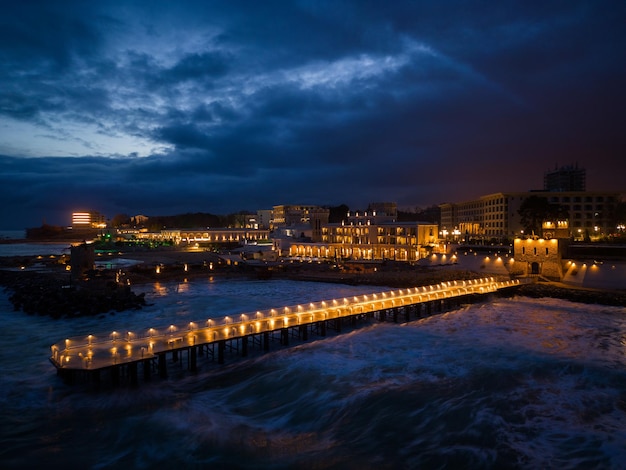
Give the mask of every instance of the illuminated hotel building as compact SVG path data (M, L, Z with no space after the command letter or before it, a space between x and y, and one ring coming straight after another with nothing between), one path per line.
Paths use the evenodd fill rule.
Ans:
M294 257L307 257L325 259L377 260L416 261L428 255L438 243L438 226L429 222L397 222L397 203L371 203L366 211L349 211L342 223L330 223L318 224L319 233L313 228L312 242L293 241L289 243L281 244L280 253Z
M568 214L570 237L581 238L586 235L595 236L607 235L615 231L615 222L612 217L620 200L620 193L610 192L569 191L565 192L543 191L531 191L516 193L497 193L483 196L476 200L459 203L449 203L441 204L441 237L448 239L511 239L522 234L523 229L518 211L526 198L533 196L546 198L550 204L562 206Z
M72 212L72 228L76 230L77 229L83 229L106 228L106 221L105 216L96 211L85 211L81 212Z
M315 257L327 259L378 260L415 261L427 256L433 248L437 246L438 238L437 232L438 228L436 224L424 222L388 222L377 224L352 225L342 224L328 224L322 227L322 241L318 243L294 243L289 247L289 256L308 257Z

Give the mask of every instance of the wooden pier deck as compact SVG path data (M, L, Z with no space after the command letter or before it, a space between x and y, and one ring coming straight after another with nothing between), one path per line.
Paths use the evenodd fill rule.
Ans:
M354 325L359 318L375 318L379 320L408 321L451 308L471 298L520 285L520 280L497 281L493 277L472 280L444 282L436 285L395 290L330 300L189 322L184 325L171 325L139 331L116 331L68 338L51 346L51 361L60 376L68 382L84 381L100 383L102 371L110 376L113 385L119 384L122 379L136 385L139 380L138 365L142 365L144 382L150 380L151 376L167 377L168 355L173 363L180 363L186 355L187 369L197 371L197 356L210 356L219 363L223 363L225 350L234 348L243 356L247 356L249 346L257 345L265 351L270 350L270 341L277 335L282 345L288 345L290 336L295 336L306 342L310 333L325 337L327 328L340 331L342 322L350 318Z

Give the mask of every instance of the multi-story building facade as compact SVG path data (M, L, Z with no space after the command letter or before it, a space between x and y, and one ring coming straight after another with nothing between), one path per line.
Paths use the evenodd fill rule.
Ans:
M328 223L329 210L307 206L305 215L309 218L311 224L310 241L294 238L286 240L275 240L275 249L284 255L328 259L379 260L417 261L431 252L438 242L438 225L428 222L397 222L397 203L371 203L366 211L349 211L342 223ZM278 216L275 208L274 220L282 224L282 218L289 220L283 209L278 210ZM295 217L300 217L296 212Z
M621 194L612 192L565 192L559 193L552 192L543 194L551 204L556 204L565 208L569 214L570 237L581 238L588 235L593 236L604 236L615 232L616 228L616 222L614 217L617 205L621 200Z
M263 210L257 210L257 220L259 229L269 229L271 223L273 210L269 209L265 209Z
M345 224L350 225L376 225L384 223L397 222L397 203L371 203L366 211L349 211L346 216Z
M273 207L272 221L271 224L272 227L297 225L310 223L312 214L316 214L316 217L320 217L320 213L324 213L328 214L330 210L313 205L278 205Z
M153 232L143 231L131 234L134 238L143 240L170 241L176 244L217 243L238 243L242 244L253 243L269 240L269 229L235 228L216 228L214 229L167 229L157 232Z
M615 231L614 213L621 198L620 192L589 192L573 191L565 192L543 191L533 191L516 193L497 193L483 196L476 200L459 203L451 203L441 204L441 230L440 235L444 238L451 239L454 232L462 239L511 239L523 234L523 229L518 211L526 198L533 196L546 198L549 203L561 206L568 214L570 237L578 238L608 235Z
M586 191L586 170L581 168L576 165L570 165L548 171L544 174L544 190L547 191L563 192L580 191Z
M270 227L278 238L300 238L305 237L309 238L313 241L320 241L321 239L323 225L327 224L329 219L330 210L318 206L310 205L278 205L273 208Z
M74 230L81 229L93 229L106 228L106 219L104 215L96 211L83 211L79 212L72 212L72 227Z
M364 224L360 225L344 224L327 224L322 227L322 239L320 243L293 243L289 248L289 255L296 256L318 257L328 259L379 260L416 261L426 256L430 253L433 247L437 246L438 236L438 225L427 222L385 222L378 224Z

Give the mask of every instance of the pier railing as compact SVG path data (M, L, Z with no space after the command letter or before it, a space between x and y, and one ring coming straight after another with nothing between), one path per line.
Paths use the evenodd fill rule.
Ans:
M318 322L429 302L474 294L484 294L520 284L519 280L498 281L491 277L480 279L444 282L434 285L387 291L296 305L188 322L184 324L153 327L140 331L117 331L68 338L51 346L51 361L58 369L91 370L145 360L166 352L240 338Z

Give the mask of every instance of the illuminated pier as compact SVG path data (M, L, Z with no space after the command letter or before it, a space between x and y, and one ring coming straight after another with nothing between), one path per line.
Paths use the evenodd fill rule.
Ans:
M141 365L143 381L149 381L153 375L166 379L168 363L186 364L190 371L197 371L198 356L206 356L223 364L226 350L234 350L247 357L249 346L257 346L269 352L271 340L278 339L282 346L288 345L291 336L303 341L307 341L310 333L325 337L327 328L341 331L342 322L348 321L354 325L360 319L372 319L398 321L409 321L452 308L475 297L520 285L520 280L496 281L493 277L473 280L444 282L436 285L395 290L317 302L190 322L183 325L171 325L139 331L121 331L68 338L51 346L51 361L57 369L58 374L69 383L84 381L99 384L102 374L108 374L113 386L123 381L135 386L139 380L139 365Z

